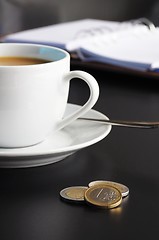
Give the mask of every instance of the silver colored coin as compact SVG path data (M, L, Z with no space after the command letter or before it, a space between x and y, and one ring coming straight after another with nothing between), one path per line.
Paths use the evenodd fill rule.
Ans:
M85 192L88 188L89 187L81 186L72 186L67 188L66 188L60 191L60 195L62 198L62 199L70 201L80 202L84 201Z
M89 188L90 187L98 185L103 185L105 184L110 186L115 187L121 192L122 196L122 197L126 197L129 193L129 188L126 186L120 183L115 182L111 181L99 180L95 181L93 181L88 184Z

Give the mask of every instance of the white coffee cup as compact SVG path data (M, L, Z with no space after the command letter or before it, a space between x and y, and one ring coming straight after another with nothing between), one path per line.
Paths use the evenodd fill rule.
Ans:
M32 44L6 43L0 43L0 57L13 57L11 56L38 58L50 61L46 63L30 65L0 66L0 147L10 148L19 147L27 147L38 143L44 140L51 133L64 127L84 114L92 108L98 99L99 93L99 88L95 79L89 74L83 71L70 71L70 56L66 51L56 48L48 46ZM67 103L69 91L69 86L71 78L79 78L85 81L88 85L90 89L90 96L87 102L79 110L67 117L63 118Z

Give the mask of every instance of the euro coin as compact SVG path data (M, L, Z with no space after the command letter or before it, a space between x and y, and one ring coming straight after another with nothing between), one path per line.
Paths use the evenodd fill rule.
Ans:
M100 184L104 185L104 184L115 187L116 188L120 191L121 191L122 197L126 197L129 193L129 188L126 186L120 183L115 182L111 181L97 180L99 181L94 181L90 182L88 186L90 187L98 185L102 185Z
M106 185L107 184L103 185L99 185L93 186L89 188L85 191L85 198L86 202L92 205L96 206L111 209L109 208L114 208L118 206L119 206L122 201L122 195L120 191L116 188L112 186Z
M61 198L65 200L79 202L84 201L84 198L85 192L88 188L89 187L81 186L71 186L73 187L69 187L64 189L60 191L60 196L63 197Z

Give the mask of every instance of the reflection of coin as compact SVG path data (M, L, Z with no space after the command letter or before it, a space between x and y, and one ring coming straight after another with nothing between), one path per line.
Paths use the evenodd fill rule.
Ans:
M81 186L72 186L74 187L69 187L64 189L60 191L60 195L63 199L73 201L84 201L84 198L85 192L88 188L89 187Z
M112 186L106 185L107 184L103 185L99 185L93 186L87 189L85 193L85 200L89 203L96 206L108 208L112 208L116 207L120 204L122 200L122 196L120 191L116 188Z
M100 184L104 185L104 184L115 187L121 191L122 195L122 197L126 197L129 193L129 188L126 186L120 183L109 181L100 180L96 181L93 181L89 183L89 187L95 186Z

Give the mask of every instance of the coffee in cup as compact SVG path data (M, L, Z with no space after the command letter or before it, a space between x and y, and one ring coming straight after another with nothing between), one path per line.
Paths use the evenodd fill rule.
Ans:
M16 56L11 57L7 56L9 57L0 57L0 66L11 66L28 65L41 64L50 62L50 61L43 59L34 58L26 57L20 57Z

